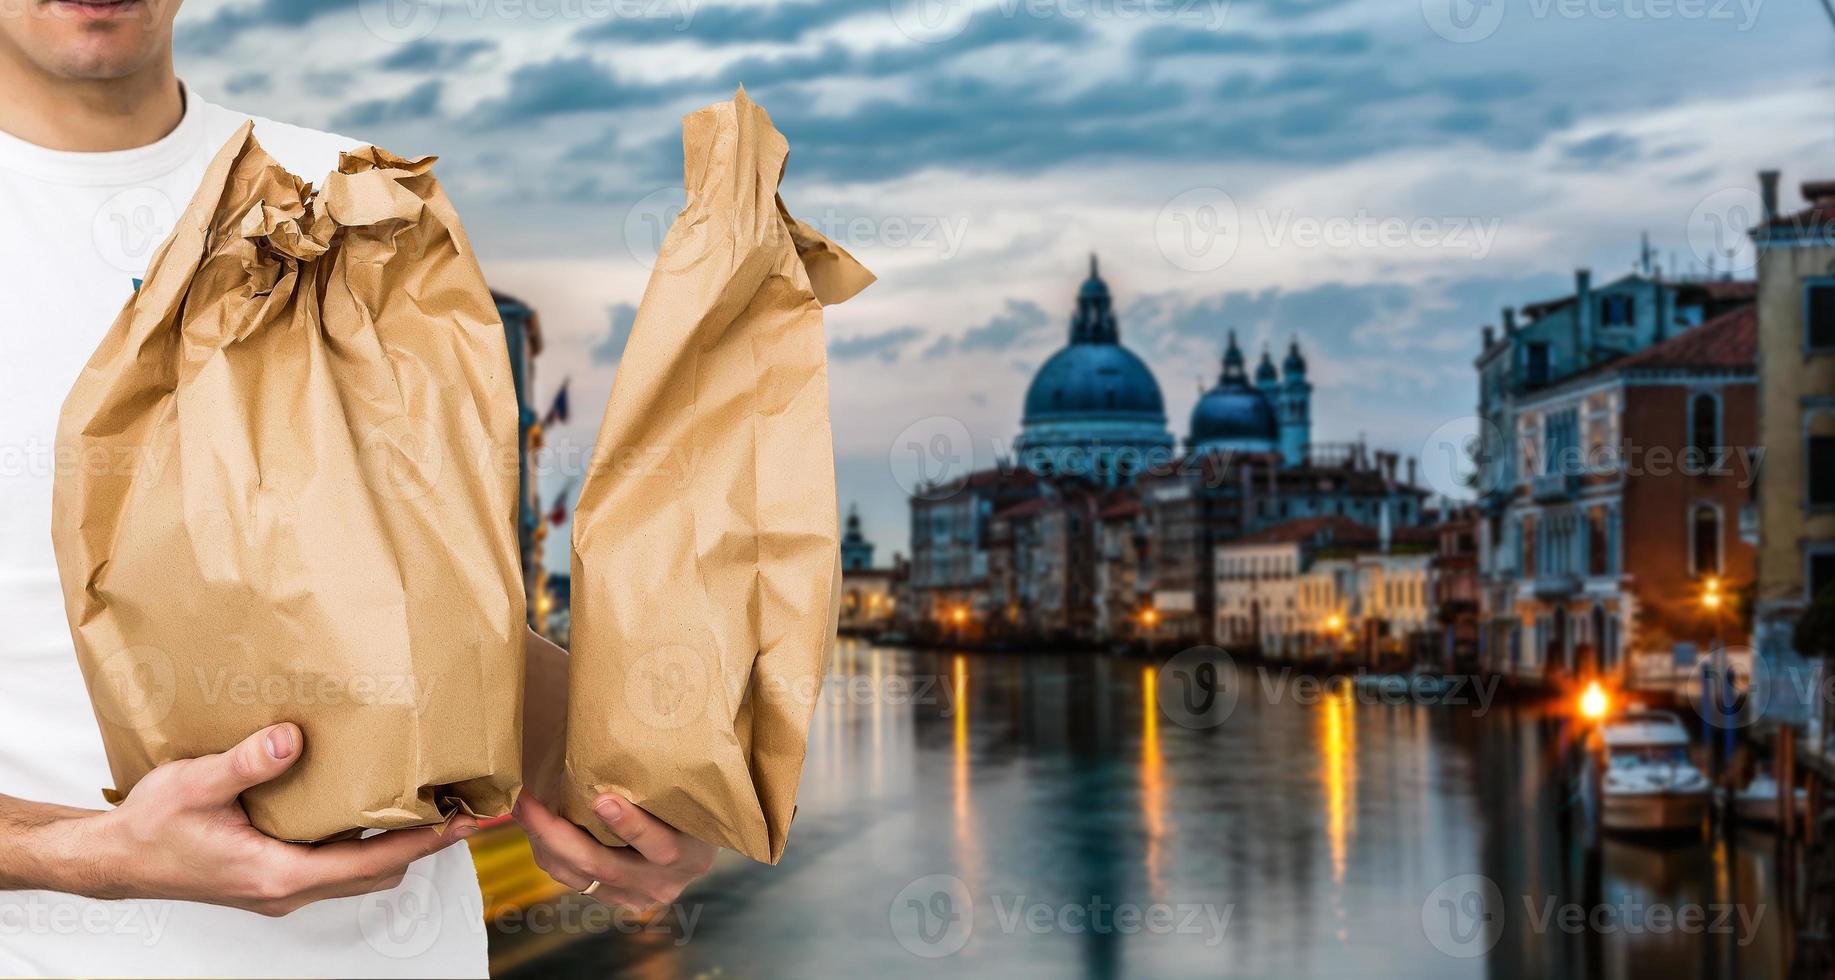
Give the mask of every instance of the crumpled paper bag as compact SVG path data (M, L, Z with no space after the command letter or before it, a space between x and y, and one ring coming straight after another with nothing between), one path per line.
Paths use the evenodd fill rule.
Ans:
M374 147L348 154L317 193L269 158L246 125L214 159L195 197L68 396L60 418L53 536L70 624L115 781L115 803L157 764L227 749L263 726L290 720L304 729L304 756L283 776L242 795L253 825L274 838L308 842L368 828L393 829L439 823L460 809L482 817L507 813L519 788L524 607L516 532L518 417L503 327L455 211L430 171L432 158L407 162Z
M822 310L863 290L874 278L846 252L788 214L776 194L789 148L766 114L740 90L734 99L691 113L683 122L687 202L666 236L625 348L574 519L570 695L562 813L608 844L620 844L590 808L595 796L613 791L689 835L773 864L782 855L805 753L807 732L835 637L839 588L839 539Z

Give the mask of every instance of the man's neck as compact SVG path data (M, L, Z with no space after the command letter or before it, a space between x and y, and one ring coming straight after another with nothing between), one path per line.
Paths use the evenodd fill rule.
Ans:
M0 90L10 94L0 101L0 131L48 149L83 152L102 152L132 149L156 142L177 128L185 112L183 92L170 64L122 78L98 80L58 79L0 56Z

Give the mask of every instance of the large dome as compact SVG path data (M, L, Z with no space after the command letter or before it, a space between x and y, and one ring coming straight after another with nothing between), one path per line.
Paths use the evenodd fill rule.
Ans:
M1216 449L1255 452L1274 451L1279 447L1280 430L1279 419L1273 404L1263 391L1251 386L1244 370L1242 355L1232 330L1219 383L1202 396L1192 411L1188 440L1190 447L1196 450Z
M1135 354L1117 345L1076 343L1059 350L1038 370L1026 394L1023 424L1126 417L1165 425L1162 394L1149 369Z
M1160 388L1146 364L1120 344L1110 293L1092 258L1089 277L1079 288L1076 313L1071 318L1069 343L1040 366L1027 391L1018 448L1034 471L1062 474L1084 473L1110 481L1129 478L1170 453L1174 440L1168 431Z

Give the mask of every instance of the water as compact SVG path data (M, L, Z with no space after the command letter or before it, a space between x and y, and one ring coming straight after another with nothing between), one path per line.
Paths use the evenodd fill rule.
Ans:
M1699 839L1652 844L1607 840L1592 871L1561 830L1566 794L1553 762L1563 723L1543 710L1498 705L1393 705L1245 671L1225 673L1236 702L1192 716L1146 662L1081 655L985 655L903 651L844 641L813 729L800 809L782 865L768 869L730 856L672 912L640 932L632 922L585 927L519 959L522 976L920 976L940 970L995 976L1485 977L1782 976L1788 927L1769 836L1744 836L1732 846Z

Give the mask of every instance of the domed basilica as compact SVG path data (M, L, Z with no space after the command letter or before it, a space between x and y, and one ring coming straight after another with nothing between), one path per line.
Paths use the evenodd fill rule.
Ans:
M1121 345L1111 296L1092 255L1089 276L1080 288L1067 343L1041 366L1028 388L1017 450L1023 463L1036 473L1086 475L1109 485L1126 482L1142 470L1171 463L1175 458L1160 388L1145 362ZM1252 383L1245 370L1244 357L1231 331L1218 383L1203 395L1191 413L1187 452L1281 453L1287 466L1303 463L1310 436L1310 385L1306 379L1306 365L1295 340L1279 372L1265 351Z

